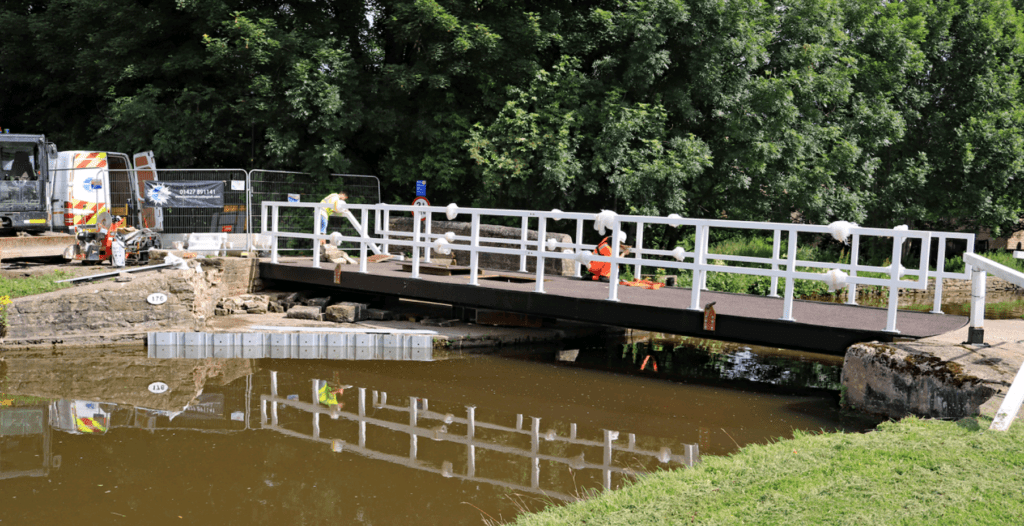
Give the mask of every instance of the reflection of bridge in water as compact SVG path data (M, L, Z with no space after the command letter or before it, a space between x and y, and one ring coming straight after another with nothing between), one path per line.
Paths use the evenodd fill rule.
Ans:
M635 434L628 433L625 446L616 445L620 432L602 429L603 441L589 440L578 437L576 423L570 424L568 436L559 436L553 429L541 433L541 418L530 417L529 429L524 428L523 414L517 415L515 427L487 422L476 418L476 406L466 406L466 417L431 412L427 398L409 397L407 406L387 404L387 392L371 391L371 409L407 414L408 424L367 415L367 389L359 387L356 412L342 411L343 403L329 407L316 403L323 380L312 380L312 403L283 397L278 394L277 371L271 371L270 394L260 396L261 427L287 435L324 444L336 452L352 452L365 457L389 462L451 478L490 484L518 491L533 493L563 500L573 500L577 497L541 487L541 461L565 465L575 471L600 470L604 488L612 488L612 473L630 476L637 474L633 468L614 465L615 453L627 453L636 457L647 457L662 463L676 462L690 467L700 461L698 444L682 444L683 454L675 454L666 446L655 452L638 448ZM477 472L477 449L519 457L529 462L530 486L508 481L479 476ZM419 458L419 437L466 446L464 472L457 472L452 460L444 460L437 466ZM367 442L368 425L409 435L408 455L400 455L373 449ZM570 457L541 453L541 441L602 449L601 464L587 462L583 453ZM305 433L285 428L280 422L279 411L281 405L311 414L312 433ZM342 420L357 423L358 437L356 444L346 442L333 433L326 433L321 421L321 414L332 420ZM483 439L477 433L483 429L509 441L526 436L530 441L529 450ZM464 433L449 432L448 425L466 426Z

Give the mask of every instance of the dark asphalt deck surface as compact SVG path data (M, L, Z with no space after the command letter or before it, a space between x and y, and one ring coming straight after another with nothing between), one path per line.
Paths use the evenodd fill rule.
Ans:
M793 303L793 317L798 324L803 324L870 331L885 331L887 309L798 300ZM700 301L701 306L716 301L715 309L719 316L731 316L769 320L780 320L783 310L783 299L740 294L702 291ZM941 334L959 329L967 323L967 317L902 310L897 313L896 324L900 337L922 338ZM619 286L618 296L620 304L679 310L690 308L690 288L665 287L655 291L637 287ZM559 296L584 300L608 300L608 284L569 277L546 275L544 287L546 296ZM497 291L533 292L535 282L515 283L480 278L478 286ZM368 273L379 276L410 279L412 273L403 271L397 262L389 261L368 265ZM421 279L437 283L456 285L453 295L458 296L458 286L470 287L468 274L449 276L432 275L421 272ZM280 264L292 267L311 267L309 258L281 258ZM485 274L491 275L535 277L533 273L523 274L517 272L484 270ZM342 267L346 277L358 270L357 266L347 265ZM320 269L333 271L334 264L322 263Z

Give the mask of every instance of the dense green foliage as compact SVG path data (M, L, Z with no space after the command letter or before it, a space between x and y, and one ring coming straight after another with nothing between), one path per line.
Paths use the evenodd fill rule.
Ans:
M267 168L377 174L385 184L385 201L408 202L415 179L427 179L433 202L636 213L788 221L795 216L816 224L845 219L872 226L957 224L1008 225L1024 212L1024 185L1014 184L1024 169L1024 109L1020 84L1024 39L1020 15L1008 0L798 0L786 2L750 0L507 1L404 0L265 2L233 0L6 0L0 7L0 127L28 133L47 133L62 149L154 150L161 166ZM653 231L649 237L670 246L677 240Z
M605 493L576 503L518 517L514 524L528 525L557 524L617 525L698 524L895 524L948 525L971 524L1017 524L1024 511L1021 489L1024 485L1024 456L1019 454L1024 428L1018 421L1008 432L987 431L988 419L967 419L957 422L910 418L897 422L882 423L876 431L863 434L834 433L817 435L795 432L794 439L747 447L730 457L706 457L698 468L654 472L623 490Z

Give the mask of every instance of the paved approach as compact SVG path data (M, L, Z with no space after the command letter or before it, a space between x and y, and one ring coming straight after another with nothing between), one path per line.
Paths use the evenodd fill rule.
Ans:
M260 263L260 277L265 280L291 282L295 285L354 292L375 296L390 296L446 303L469 308L502 310L549 318L564 319L773 347L789 348L842 355L853 343L872 341L890 342L897 338L925 338L960 329L968 322L966 317L901 310L896 320L900 334L885 333L886 309L798 300L793 305L794 322L782 321L783 299L758 296L705 291L701 293L701 304L716 302L717 321L715 331L703 331L703 311L690 311L690 289L664 287L656 291L620 285L618 302L607 301L607 284L561 276L546 276L544 294L534 293L533 274L499 271L484 271L499 277L479 279L480 286L470 286L468 275L439 276L422 273L417 280L397 262L384 262L369 265L367 274L359 274L357 266L344 265L336 284L333 263L312 267L308 258L291 260L282 258L278 264Z

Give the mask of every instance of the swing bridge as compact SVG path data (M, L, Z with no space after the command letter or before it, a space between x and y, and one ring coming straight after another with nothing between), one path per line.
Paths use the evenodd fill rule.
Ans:
M449 304L466 309L492 309L551 319L563 319L750 344L841 354L853 343L927 337L959 329L969 318L941 313L944 279L974 280L971 338L981 342L986 271L1005 278L1016 272L974 254L974 233L860 227L849 224L819 225L647 216L524 210L378 204L343 204L331 212L344 217L351 230L320 234L315 225L325 203L262 202L262 233L258 236L260 248L270 255L260 265L261 278L307 287L358 293L373 297L397 297ZM772 256L762 257L710 252L708 242L714 230L772 235ZM770 277L770 286L765 296L708 291L708 276L714 272ZM638 277L664 269L667 274L691 271L690 285L649 290L619 284L625 265ZM843 237L849 248L849 262L803 260L798 258L798 249L825 236ZM844 304L795 299L794 287L797 280L823 281L846 291ZM644 245L644 231L656 225L681 229L682 239L693 234L693 246L664 250ZM891 265L882 268L861 262L862 241L873 238L891 249ZM901 290L933 291L931 312L897 309ZM321 262L321 241L342 245L353 257L358 251L358 265L337 265ZM592 255L595 245L583 239L589 228L605 226L610 232L612 256ZM858 292L865 287L880 287L888 292L887 307L858 306ZM586 265L596 261L612 263L609 283L581 279ZM517 223L521 226L518 239L489 237L482 225ZM308 213L314 226L305 231L279 229L282 216ZM438 254L454 254L464 274L433 272ZM948 245L964 250L965 268L954 272L944 268ZM519 262L518 271L494 271L481 266L481 256ZM312 244L312 257L285 257L281 254L293 239ZM451 226L443 220L469 222L461 234L434 230ZM629 255L620 255L620 231L633 236ZM710 331L705 326L705 306L713 304L717 319ZM414 216L410 230L399 229L391 218ZM370 264L373 255L399 255L403 258ZM917 257L904 258L903 243L913 243ZM552 235L556 231L575 235Z

